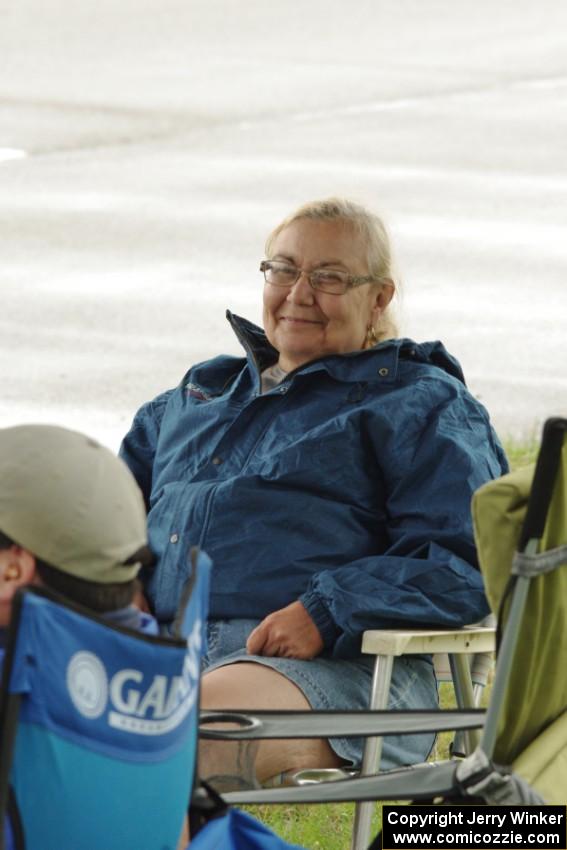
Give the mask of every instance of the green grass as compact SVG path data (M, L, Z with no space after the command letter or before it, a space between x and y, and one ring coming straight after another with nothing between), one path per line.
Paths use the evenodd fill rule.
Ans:
M511 438L504 441L504 448L508 458L510 466L512 470L525 466L535 461L539 445L538 441L535 437L527 441L521 442Z
M354 804L328 804L324 805L282 806L267 806L247 807L247 811L267 825L276 833L288 842L297 844L309 850L345 850L349 847L353 820ZM372 833L373 837L379 829L379 817L374 816Z
M246 807L248 811L268 826L289 843L297 844L309 850L347 850L350 844L354 808L354 804L326 804L328 805L282 806L268 806ZM535 439L523 443L512 439L505 440L504 447L512 470L533 463L537 454L538 443ZM442 733L438 738L432 758L442 760L449 757L449 746L452 739L452 733ZM450 683L442 683L440 687L440 703L442 708L456 707ZM379 830L381 822L381 805L377 804L373 819L372 836ZM483 704L487 703L491 686L485 689Z

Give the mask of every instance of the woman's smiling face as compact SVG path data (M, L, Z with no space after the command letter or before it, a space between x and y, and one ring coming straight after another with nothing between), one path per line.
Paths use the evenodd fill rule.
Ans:
M279 364L286 372L325 355L350 352L364 348L368 326L376 324L379 315L387 305L392 295L391 287L373 283L351 288L342 296L317 291L311 288L306 274L302 273L290 288L264 284L263 315L264 328L269 341L280 352ZM279 233L274 242L270 259L283 261L307 273L321 268L341 270L357 277L369 274L366 248L361 237L355 233L350 225L340 220L325 221L304 218L295 221Z

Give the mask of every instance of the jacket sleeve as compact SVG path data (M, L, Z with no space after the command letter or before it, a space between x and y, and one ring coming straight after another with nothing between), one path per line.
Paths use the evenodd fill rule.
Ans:
M481 620L489 611L477 562L470 507L472 493L486 481L507 472L507 462L482 406L462 387L436 388L431 383L415 387L413 413L404 424L399 421L388 437L381 429L370 430L373 449L385 485L388 546L383 553L317 573L300 599L319 628L326 646L337 656L350 655L359 649L361 632L371 628L456 627Z
M149 510L152 483L153 467L162 419L169 398L173 390L169 390L142 406L135 415L131 428L124 438L119 451L120 457L125 461L136 480L143 494L147 510Z

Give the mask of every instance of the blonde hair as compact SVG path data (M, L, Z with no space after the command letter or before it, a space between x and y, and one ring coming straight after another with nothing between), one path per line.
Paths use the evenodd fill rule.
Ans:
M337 197L332 197L327 199L314 201L305 203L288 216L268 235L265 246L266 256L271 256L274 243L279 234L294 222L304 219L319 221L340 221L352 229L353 234L361 238L366 248L368 272L379 283L388 283L398 290L394 275L392 254L389 235L381 218L355 202ZM377 341L381 341L398 336L398 329L393 313L393 309L390 304L381 314L378 325L375 329Z

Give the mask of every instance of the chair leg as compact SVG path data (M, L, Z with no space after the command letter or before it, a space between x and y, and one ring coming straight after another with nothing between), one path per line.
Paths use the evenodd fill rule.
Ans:
M375 663L372 685L370 706L370 710L382 710L387 708L393 667L393 656L377 655ZM375 806L373 802L356 803L351 846L351 850L366 850L369 842L372 814ZM381 736L376 738L367 738L365 746L361 770L361 775L377 773L379 769L383 740Z
M481 702L484 691L484 685L477 683L473 684L474 706L477 707L481 707Z
M471 671L469 657L464 654L454 653L449 656L458 708L462 709L467 708L475 707L476 703L471 676ZM459 733L455 737L455 749L459 750L460 744L460 736L462 733L464 745L464 751L466 755L470 755L480 742L480 730L467 730Z

